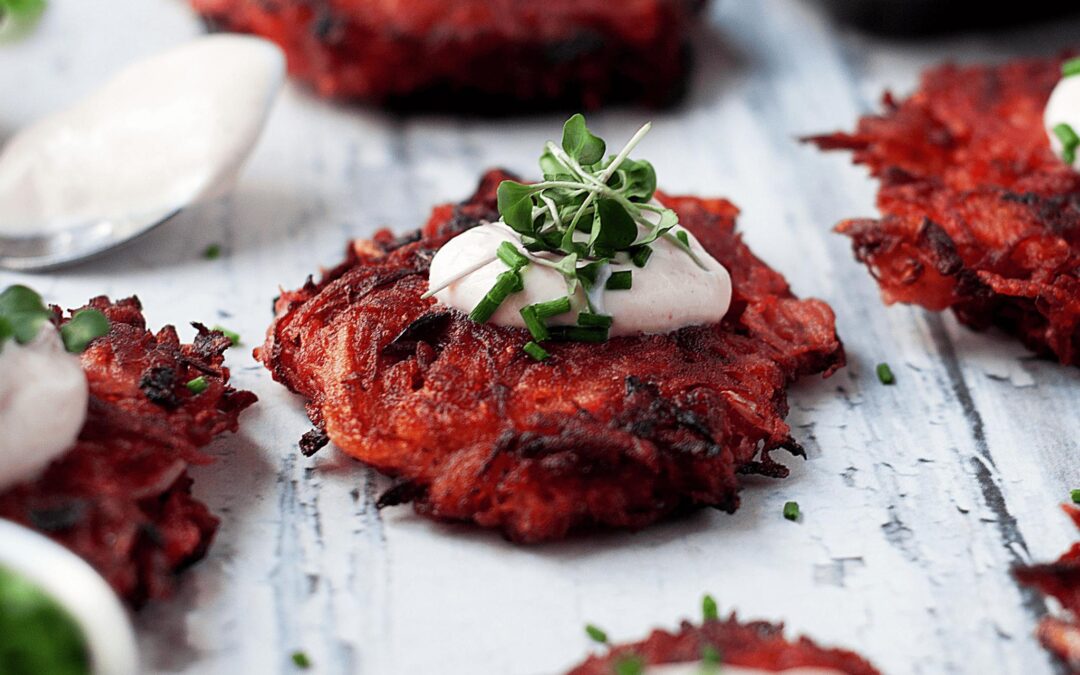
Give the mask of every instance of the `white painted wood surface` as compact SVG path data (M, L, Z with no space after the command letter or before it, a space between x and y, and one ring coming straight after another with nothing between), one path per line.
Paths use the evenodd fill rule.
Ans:
M883 87L909 91L922 67L943 59L999 59L1080 44L1080 21L996 34L898 44L838 30L808 1L722 2L701 32L693 95L682 109L653 116L657 128L642 147L669 191L729 196L743 208L741 227L756 252L785 273L798 293L825 298L836 309L851 365L828 381L807 382L793 389L790 421L811 454L785 481L751 480L736 515L707 513L633 534L609 534L532 548L514 547L489 532L431 524L402 507L377 513L372 504L384 481L331 449L308 461L297 454L295 442L309 426L299 401L277 385L249 354L267 326L278 285L294 287L319 266L337 263L347 238L367 235L383 223L402 231L420 225L432 204L464 198L483 168L500 164L531 175L541 142L557 133L561 116L487 122L443 117L396 118L380 112L325 104L294 87L286 91L234 196L188 212L137 245L93 263L43 277L0 273L0 284L31 282L52 301L74 307L93 294L140 295L152 324L220 323L242 332L246 346L228 356L237 385L256 391L262 402L243 417L243 432L212 447L217 464L197 471L196 490L223 519L210 556L186 575L179 598L143 611L137 619L148 670L171 673L289 673L291 651L305 649L318 673L538 674L560 672L590 651L581 626L589 620L623 641L695 615L704 591L746 618L784 619L793 632L856 649L890 673L1052 673L1055 667L1030 635L1043 602L1018 588L1007 572L1018 561L1056 557L1076 536L1055 508L1080 481L1074 459L1080 446L1080 371L1029 358L1020 347L996 334L974 334L943 315L882 306L870 278L830 227L842 217L873 214L874 184L843 155L825 156L792 140L799 135L851 127L858 114L873 109ZM198 34L201 25L180 0L53 0L40 31L29 40L0 50L0 136L92 89L120 65ZM589 119L611 141L627 137L647 113L618 110ZM887 359L899 377L895 388L878 385L872 366ZM806 519L794 525L781 518L782 503L799 501ZM200 251L220 241L224 258L206 262Z

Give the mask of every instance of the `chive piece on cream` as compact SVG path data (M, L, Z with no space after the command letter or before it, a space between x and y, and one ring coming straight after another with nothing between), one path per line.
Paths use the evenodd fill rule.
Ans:
M1080 489L1073 489L1070 493L1071 500L1075 504L1080 504Z
M501 260L510 268L517 271L529 264L529 259L523 254L510 242L505 241L497 248L497 257Z
M312 665L310 659L305 652L297 650L291 654L291 660L296 667L302 669L309 669Z
M209 384L204 376L199 376L186 383L186 388L194 394L200 394L207 390Z
M579 326L586 327L597 327L610 329L613 323L613 317L606 315L587 312L582 312L578 317L577 321Z
M520 291L524 288L521 276L517 271L508 271L499 275L494 286L472 311L469 316L474 322L481 323L487 322L509 295Z
M801 514L800 508L797 502L789 501L784 504L783 511L783 517L790 521L796 521L800 518Z
M632 287L632 272L629 270L613 272L605 284L606 290L630 290Z
M543 361L550 357L550 354L541 346L535 342L531 341L524 345L523 351L532 358L537 361Z
M549 332L547 327L537 313L536 305L528 305L519 310L526 327L535 341L543 341L549 339Z
M644 268L653 252L651 247L647 245L642 245L633 250L631 256L631 260L634 265L639 268Z

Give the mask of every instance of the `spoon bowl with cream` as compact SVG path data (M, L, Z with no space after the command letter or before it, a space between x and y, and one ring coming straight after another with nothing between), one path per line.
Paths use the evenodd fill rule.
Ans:
M89 97L18 132L0 151L0 267L29 271L55 268L101 254L163 224L186 206L218 196L229 190L260 135L285 75L282 50L269 41L245 36L217 35L201 38L128 67Z

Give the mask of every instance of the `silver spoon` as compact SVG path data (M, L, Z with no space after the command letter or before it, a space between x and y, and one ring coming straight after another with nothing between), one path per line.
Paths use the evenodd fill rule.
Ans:
M134 241L167 222L183 209L177 208L147 217L130 217L120 220L114 219L67 229L52 233L21 236L0 235L0 268L14 271L31 272L48 271L93 258Z

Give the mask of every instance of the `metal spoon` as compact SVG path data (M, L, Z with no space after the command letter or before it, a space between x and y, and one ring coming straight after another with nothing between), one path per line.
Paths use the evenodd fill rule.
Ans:
M122 220L113 219L40 235L12 236L0 235L0 268L14 271L33 272L47 271L99 256L114 249L132 242L167 222L183 209L177 208L149 216L138 217L132 216Z

